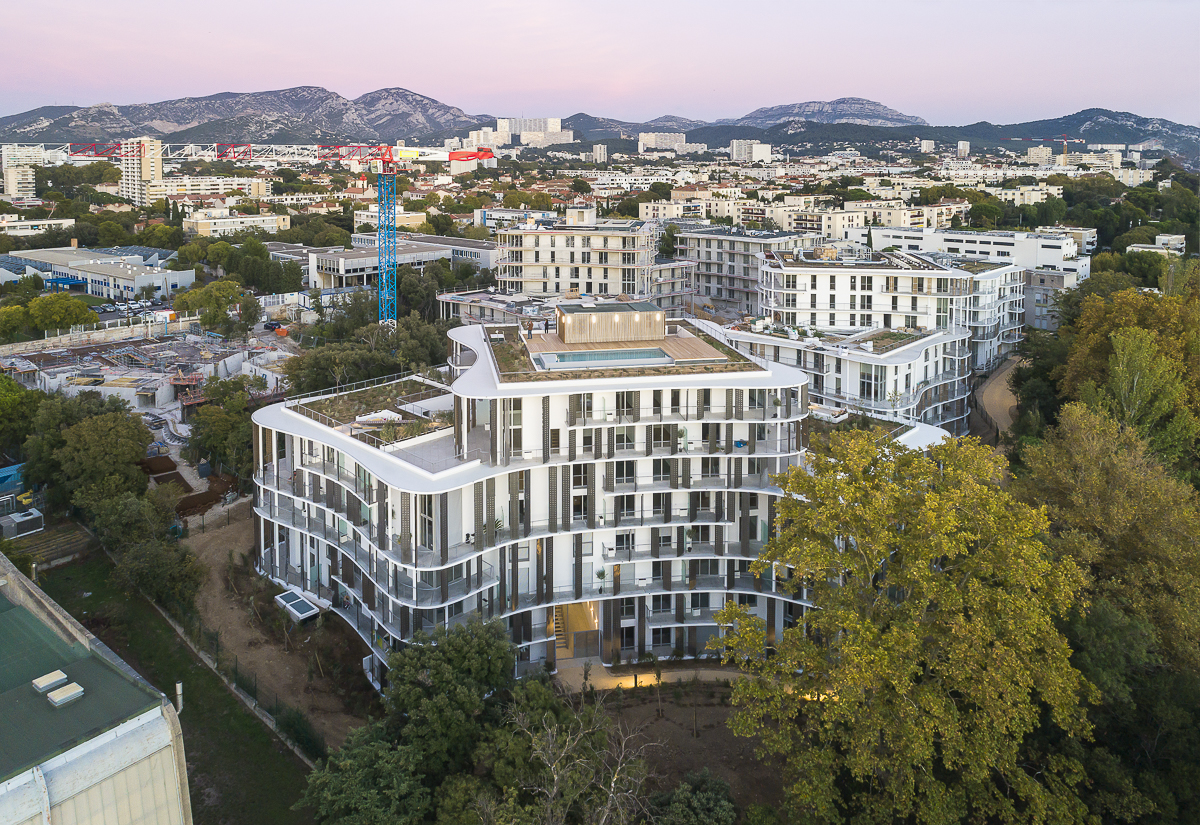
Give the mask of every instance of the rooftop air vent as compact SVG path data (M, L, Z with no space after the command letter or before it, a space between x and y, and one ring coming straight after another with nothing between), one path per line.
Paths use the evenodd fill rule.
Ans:
M60 707L76 700L83 696L84 690L81 686L73 682L50 692L47 697L51 704L55 707Z
M33 680L31 685L40 693L45 693L66 683L68 678L65 673L60 670L56 670Z

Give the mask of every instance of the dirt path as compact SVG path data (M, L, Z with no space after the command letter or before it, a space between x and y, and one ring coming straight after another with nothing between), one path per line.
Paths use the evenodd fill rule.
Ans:
M243 499L230 507L228 525L191 533L187 542L208 568L208 576L196 600L196 606L206 626L219 630L222 655L237 656L238 667L256 673L260 701L268 701L272 694L307 713L330 747L340 746L350 729L363 725L367 719L347 712L344 697L347 693L345 683L353 674L346 674L339 662L322 661L327 675L321 676L313 657L316 646L312 641L314 634L340 634L347 631L337 619L329 620L319 631L307 626L294 631L287 651L262 630L246 601L229 589L226 574L231 556L235 564L253 547L253 521L250 501ZM225 513L223 508L213 508L205 517L210 525ZM347 639L343 649L356 650Z
M1017 364L1017 360L1010 358L985 381L976 394L983 408L991 417L1001 432L1006 432L1012 426L1017 400L1010 388L1008 379L1010 372Z
M605 706L631 726L644 725L643 734L658 745L650 753L649 760L657 778L656 784L662 789L673 789L689 773L706 768L729 783L735 801L740 808L756 803L779 806L783 799L782 770L761 762L754 755L757 740L734 736L726 723L732 710L728 705L713 704L714 698L728 695L728 690L705 685L701 690L694 721L690 695L685 695L678 704L674 697L674 684L664 679L662 693L664 716L660 719L656 713L657 703L652 691L642 691L637 700L626 700L624 708L617 708L611 693ZM700 735L693 737L693 724Z

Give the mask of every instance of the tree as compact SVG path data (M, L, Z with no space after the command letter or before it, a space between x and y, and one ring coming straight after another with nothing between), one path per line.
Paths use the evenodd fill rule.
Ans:
M141 542L122 548L112 575L119 587L130 593L141 592L155 601L168 605L176 604L188 606L193 603L206 574L204 566L187 547L166 539Z
M36 327L43 330L58 329L69 329L71 326L96 323L99 319L97 314L88 308L87 304L65 292L58 292L32 299L28 306L30 322Z
M18 305L0 306L0 337L10 340L27 328L30 323L28 312L24 306Z
M661 199L670 200L672 193L672 188L670 184L665 182L653 182L649 188L649 192Z
M571 187L572 191L581 194L590 194L592 191L592 187L587 181L580 177L577 177L572 180Z
M678 227L674 224L669 224L664 231L659 243L658 250L658 254L665 257L674 258L677 252L676 248L678 233Z
M396 745L386 737L383 724L373 723L352 730L341 748L309 774L303 797L294 808L309 807L318 825L422 825L431 806L430 792L422 783L422 763L419 751L411 746Z
M18 456L21 448L32 430L37 410L45 396L42 392L25 388L7 376L0 376L0 453L13 457Z
M253 460L249 403L251 390L262 391L266 389L265 379L236 376L226 379L213 376L205 380L204 392L207 402L198 408L192 417L189 445L200 454L216 458L233 468L239 476L248 477L253 471Z
M728 783L712 774L706 768L701 771L688 773L685 778L673 791L657 795L650 801L656 825L734 825L737 819L737 812Z
M1135 429L1148 443L1150 449L1169 465L1175 465L1194 454L1196 438L1200 436L1200 423L1187 406L1187 388L1179 374L1179 365L1159 356L1155 332L1137 327L1128 327L1116 331L1111 335L1112 355L1109 359L1107 385L1099 387L1089 380L1081 389L1081 398L1091 406L1107 411L1118 424Z
M38 407L29 436L24 444L26 457L24 476L30 485L46 485L48 502L52 508L64 507L70 500L70 493L63 483L64 474L58 456L65 443L65 431L88 418L105 414L128 414L128 408L125 402L117 396L102 397L98 392L86 390L70 397L55 394L46 397Z
M242 297L239 302L239 328L244 331L247 331L257 324L262 316L262 307L258 300L252 295L247 294Z
M112 220L99 223L99 244L104 247L110 247L121 246L127 244L129 239L126 229L120 224Z
M767 657L765 625L740 606L727 605L718 616L725 637L709 641L750 673L734 687L734 733L760 736L762 752L785 757L788 804L808 822L905 821L924 823L1079 821L1083 810L1074 789L1081 779L1079 765L1067 758L1048 759L1025 742L1045 717L1067 739L1083 739L1089 732L1079 704L1088 687L1068 662L1070 650L1055 624L1073 605L1082 580L1074 564L1051 559L1039 537L1048 526L1040 511L1017 502L999 486L1005 463L973 439L942 442L925 455L887 440L882 431L833 433L815 452L808 468L795 468L783 478L775 535L751 569L764 575L788 576L782 586L791 593L804 586L815 608L806 612L804 625L785 629Z
M449 630L439 626L432 634L418 633L410 644L389 658L389 684L385 694L389 738L418 752L423 774L438 782L447 775L463 771L482 734L482 724L489 709L494 708L501 692L511 687L515 662L514 650L501 625L474 620Z
M136 463L145 457L147 449L153 439L149 431L140 419L127 413L113 412L90 417L66 429L62 434L63 444L54 455L61 469L61 477L57 481L72 495L87 497L91 492L91 488L101 486L111 493L127 491L141 495L147 489L148 479Z

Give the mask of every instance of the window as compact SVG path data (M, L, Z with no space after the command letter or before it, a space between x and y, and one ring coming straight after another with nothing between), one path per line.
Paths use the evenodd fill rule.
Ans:
M635 480L635 461L622 461L616 462L615 471L615 483L622 484L633 483Z
M618 516L625 518L633 517L636 513L636 495L625 495L623 496L617 496L615 502L615 508Z
M572 516L573 520L585 520L588 514L587 499L587 495L578 495L572 497Z
M873 276L867 275L861 276L861 291L873 291Z
M615 449L620 450L633 449L635 446L635 438L636 428L632 426L621 427L615 428Z
M587 486L587 465L583 464L572 464L572 488L581 488Z
M738 594L738 604L742 606L751 607L757 607L757 594Z
M850 279L850 289L852 292L857 290L857 276L851 274Z
M719 569L720 561L716 559L701 559L698 563L698 569L699 575L710 576L716 576L721 574Z
M832 291L836 290L836 276L830 274L829 279L829 289Z
M632 626L627 627L622 627L620 630L621 650L631 650L635 647L636 641L636 628Z
M662 448L669 447L672 442L672 432L674 428L669 425L654 425L649 428L652 445L653 448Z
M634 618L636 614L636 600L633 598L622 598L620 601L620 617L623 619Z
M619 416L632 417L635 413L635 400L636 394L632 391L622 391L616 393L616 401L617 413Z
M705 610L710 608L710 593L706 592L702 593L691 593L691 607L693 611Z
M651 642L653 647L670 647L672 643L671 638L671 628L651 628Z
M668 459L654 459L652 464L653 478L654 481L668 481L670 478L670 463Z
M701 460L701 476L705 478L712 478L719 477L721 473L720 466L720 459L715 457L703 457Z

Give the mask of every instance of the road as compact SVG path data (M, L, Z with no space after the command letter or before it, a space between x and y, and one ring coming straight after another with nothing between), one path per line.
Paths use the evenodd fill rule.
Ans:
M1009 386L1009 374L1016 365L1018 360L1010 358L988 378L975 394L984 411L990 416L1001 432L1005 432L1012 426L1017 401Z

